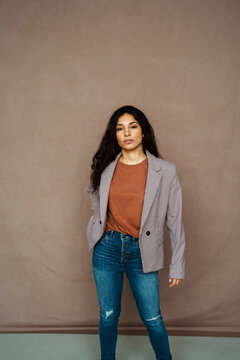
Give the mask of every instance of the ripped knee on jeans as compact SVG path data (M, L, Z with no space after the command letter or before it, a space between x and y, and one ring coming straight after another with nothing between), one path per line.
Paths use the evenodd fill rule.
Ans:
M113 315L113 310L108 310L110 311L105 311L105 319L107 319L112 313Z
M103 320L109 321L109 322L118 320L120 314L120 310L116 310L116 309L111 308L109 309L101 309L100 312L100 318Z
M145 318L142 320L149 325L153 326L158 325L163 321L162 316L163 315L159 314L157 316L150 318L147 319Z

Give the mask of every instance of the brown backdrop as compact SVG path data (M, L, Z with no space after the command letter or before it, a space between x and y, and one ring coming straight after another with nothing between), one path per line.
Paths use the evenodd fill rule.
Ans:
M168 288L168 268L171 254L168 234L165 227L165 269L159 272L161 309L169 334L223 334L240 336L239 240L240 226L239 106L240 22L240 2L232 0L165 0L111 1L71 0L32 1L2 0L0 4L1 72L1 118L0 122L1 184L0 219L1 224L0 265L1 294L0 301L0 331L97 331L98 319L97 296L91 268L91 255L87 249L86 227L90 214L90 203L85 189L89 180L91 159L111 114L119 106L131 104L143 110L154 127L160 151L164 158L176 164L183 191L183 214L186 236L186 277L179 287ZM139 333L143 328L129 285L125 276L119 332Z

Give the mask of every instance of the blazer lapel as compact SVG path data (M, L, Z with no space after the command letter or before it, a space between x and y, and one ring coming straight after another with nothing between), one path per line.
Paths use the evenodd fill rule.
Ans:
M153 155L147 150L146 149L146 153L148 158L148 170L146 184L144 197L142 211L140 226L140 234L142 233L142 229L147 218L153 202L162 176L162 171L160 171L161 167L159 162L158 162L156 157Z
M140 234L146 220L158 188L162 174L160 164L155 156L151 154L147 149L146 153L148 160L148 169L146 183L143 205L141 218L140 229ZM111 182L117 162L121 155L121 151L116 157L104 170L101 175L101 179L99 188L100 202L100 217L103 227L105 225L107 214L108 199Z

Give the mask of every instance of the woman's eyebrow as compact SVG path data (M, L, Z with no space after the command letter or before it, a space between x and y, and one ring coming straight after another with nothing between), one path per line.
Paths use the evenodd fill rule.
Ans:
M137 124L137 122L135 121L131 122L130 121L129 125L135 123ZM116 126L120 125L124 125L122 124L117 124Z

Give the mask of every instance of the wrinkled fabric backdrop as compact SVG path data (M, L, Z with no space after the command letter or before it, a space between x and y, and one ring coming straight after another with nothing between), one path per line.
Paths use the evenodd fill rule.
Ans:
M171 253L168 233L165 227L165 268L159 272L161 310L169 334L184 335L206 334L211 335L240 336L239 240L240 228L240 168L239 164L240 72L240 2L232 0L156 0L98 1L80 0L22 1L0 1L1 77L1 115L0 119L1 190L0 213L1 233L0 256L0 332L97 332L98 320L98 303L86 238L86 228L90 215L90 202L85 189L89 182L90 164L110 116L119 106L130 104L138 107L146 114L154 128L160 152L165 159L176 164L183 193L183 215L186 237L186 277L179 287L168 288L168 269ZM122 302L122 311L119 322L119 333L146 333L139 315L127 279L125 275Z

